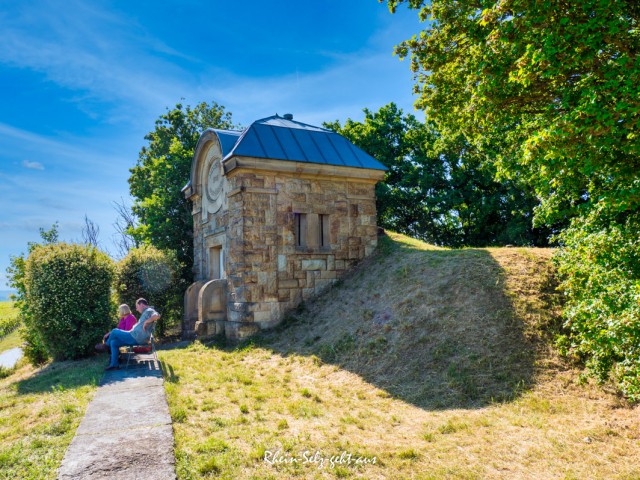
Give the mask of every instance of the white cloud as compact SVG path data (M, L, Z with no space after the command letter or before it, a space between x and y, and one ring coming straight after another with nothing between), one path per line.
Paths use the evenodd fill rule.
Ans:
M214 100L223 105L244 124L271 114L291 112L303 121L299 114L308 112L307 121L316 123L360 114L363 107L377 108L393 100L407 111L412 106L411 79L408 62L401 63L392 54L393 45L408 36L406 25L415 23L400 15L391 18L381 30L373 33L368 45L360 51L347 54L330 52L333 62L328 66L310 73L299 74L294 70L288 74L267 78L252 71L244 75L212 62L208 63L182 54L146 32L136 21L82 2L73 2L73 6L62 11L48 3L41 5L42 12L29 23L23 18L0 21L0 41L6 48L0 50L0 62L41 72L51 81L74 92L71 100L90 117L94 116L92 100L109 104L108 121L152 125L155 118L184 97L186 103L194 104L204 100ZM194 68L191 72L183 68L185 61ZM332 117L322 116L325 111Z
M42 163L38 162L33 162L28 160L24 160L22 163L23 167L28 168L26 169L40 170L44 170L44 166Z

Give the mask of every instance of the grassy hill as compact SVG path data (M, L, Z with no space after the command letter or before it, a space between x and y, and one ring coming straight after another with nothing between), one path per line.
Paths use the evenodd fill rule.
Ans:
M559 358L551 347L552 332L559 324L559 306L548 249L504 248L444 250L395 234L381 240L380 251L324 295L289 317L280 328L241 346L227 346L222 342L160 352L167 375L166 387L174 425L178 478L425 478L636 478L640 476L638 407L630 406L614 395L581 380L579 372Z

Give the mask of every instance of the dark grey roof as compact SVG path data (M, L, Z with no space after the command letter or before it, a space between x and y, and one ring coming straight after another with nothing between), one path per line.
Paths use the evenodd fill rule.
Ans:
M223 148L223 162L235 156L241 156L270 159L274 159L382 170L387 170L381 163L345 138L336 133L326 129L309 125L276 115L256 121L242 133L229 153ZM221 131L216 130L222 142Z
M243 132L241 131L231 131L216 129L209 129L215 132L219 139L222 151L222 156L224 157L231 152L236 143Z

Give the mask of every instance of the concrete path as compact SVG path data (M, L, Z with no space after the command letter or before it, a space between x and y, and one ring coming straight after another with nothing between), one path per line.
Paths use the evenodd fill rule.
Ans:
M126 370L122 369L106 372L94 398L90 403L64 458L58 473L58 480L101 479L150 479L159 480L176 479L173 432L160 367L151 355L136 354L138 362ZM105 366L108 359L105 354Z
M19 347L15 347L0 353L0 367L9 368L13 368L23 355L23 350Z

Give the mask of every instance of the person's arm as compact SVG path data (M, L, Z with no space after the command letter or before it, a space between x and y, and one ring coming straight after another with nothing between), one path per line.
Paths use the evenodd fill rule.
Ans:
M148 326L160 318L160 314L158 314L157 312L154 314L148 319L144 322L143 326L143 330L147 331L147 326Z

